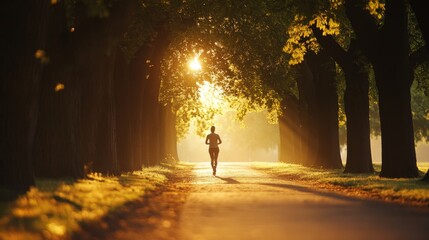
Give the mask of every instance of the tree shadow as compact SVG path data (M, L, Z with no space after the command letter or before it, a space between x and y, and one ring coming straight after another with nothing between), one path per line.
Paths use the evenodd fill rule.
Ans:
M215 177L224 181L228 184L240 184L240 182L232 178L228 177L229 178L224 178L219 176L215 176Z
M261 185L275 187L294 190L307 193L317 194L317 195L340 200L352 202L356 202L376 204L384 204L386 205L388 203L381 202L377 200L373 199L360 198L341 194L333 192L315 189L304 186L289 184L281 183L283 184L277 183L258 183Z

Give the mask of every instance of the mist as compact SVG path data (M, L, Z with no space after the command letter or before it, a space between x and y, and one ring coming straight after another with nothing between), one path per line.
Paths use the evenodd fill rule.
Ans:
M419 163L425 162L429 162L429 143L420 141L415 144L417 162ZM371 146L372 158L374 163L381 163L381 137L371 137ZM346 153L345 151L342 155L343 162L345 162L346 158L345 159ZM344 158L343 156L344 153Z
M278 161L279 130L277 124L269 124L266 112L253 112L246 115L242 122L235 119L236 113L231 111L216 117L215 121L216 133L220 135L222 142L220 146L219 162L267 161L272 162ZM205 143L205 137L196 135L193 126L186 137L178 142L178 153L180 161L193 162L210 161L208 153L208 147ZM206 135L210 133L210 129L207 129Z
M232 162L258 161L277 162L278 158L279 132L278 124L272 124L268 122L267 116L267 112L256 112L248 113L242 122L234 119L236 114L233 110L222 115L216 117L215 121L216 131L220 136L223 142L220 147L219 161ZM191 127L190 131L185 138L178 142L178 153L180 161L191 162L199 162L210 161L208 153L208 146L204 143L205 137L196 135L194 127ZM429 162L429 144L425 142L418 142L416 145L416 152L417 162ZM374 163L381 163L381 138L373 136L371 139L371 146L372 158ZM347 147L341 147L341 158L344 165L347 159ZM210 134L210 129L207 129L206 134Z

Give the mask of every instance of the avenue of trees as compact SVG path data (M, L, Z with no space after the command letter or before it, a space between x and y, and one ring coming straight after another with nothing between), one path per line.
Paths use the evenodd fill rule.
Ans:
M2 56L1 69L3 73L0 90L0 188L24 193L33 184L35 177L56 178L82 178L89 171L111 174L139 170L143 166L153 166L165 161L178 160L176 145L177 137L185 134L194 120L200 133L207 130L207 125L219 109L205 109L199 101L198 86L205 81L223 89L225 97L242 118L247 112L260 108L267 109L279 124L280 137L279 160L313 167L342 168L339 138L339 119L345 118L347 133L347 160L345 173L373 173L370 142L372 112L377 105L382 142L382 170L380 175L384 177L419 177L414 141L427 139L427 108L422 104L412 109L413 102L427 98L429 70L427 49L429 21L422 0L341 0L320 1L300 0L205 1L193 0L108 0L98 1L76 0L14 0L0 3L2 36L0 40ZM197 74L187 69L187 62L197 54L205 68Z

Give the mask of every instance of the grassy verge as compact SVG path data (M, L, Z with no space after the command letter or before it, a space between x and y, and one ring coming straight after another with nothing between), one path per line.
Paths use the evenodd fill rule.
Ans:
M408 179L392 179L379 177L377 173L373 174L344 174L342 169L336 170L330 170L310 168L295 164L279 163L255 162L253 165L254 168L265 171L280 177L323 188L344 192L350 195L373 198L396 202L408 205L423 207L429 207L429 183L418 181L418 178ZM429 162L424 164L419 164L419 168L424 174L429 166ZM380 171L380 165L375 165L376 171Z
M11 202L0 202L0 239L68 239L73 232L80 230L80 224L99 220L109 212L114 211L124 204L142 197L148 192L166 183L168 175L175 166L171 165L146 168L142 170L117 176L104 176L97 174L91 174L85 179L75 181L71 180L55 180L38 179L35 186L26 194Z

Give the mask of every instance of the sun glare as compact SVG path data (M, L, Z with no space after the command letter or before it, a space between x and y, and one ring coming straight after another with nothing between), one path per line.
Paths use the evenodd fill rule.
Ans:
M214 84L207 81L205 81L201 84L197 83L199 87L199 98L204 107L209 108L222 108L225 102L223 97L223 93L222 89Z
M198 56L195 56L189 63L189 68L194 71L199 71L203 68L202 67L199 61Z

